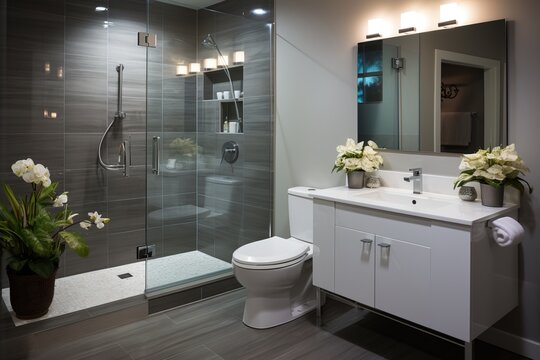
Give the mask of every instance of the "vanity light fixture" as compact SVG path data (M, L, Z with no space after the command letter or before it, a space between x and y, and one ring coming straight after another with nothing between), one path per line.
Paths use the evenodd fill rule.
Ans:
M382 19L378 18L374 19L369 19L368 22L368 33L366 36L367 39L377 38L383 36L381 35L384 25Z
M458 8L458 4L454 2L455 3L449 3L441 5L440 6L440 22L438 22L438 27L444 27L457 24Z
M176 66L176 76L183 76L188 75L188 66L182 63L178 63Z
M189 73L196 73L200 72L201 68L199 63L190 63L189 66Z
M214 58L205 58L203 62L203 69L206 70L212 70L217 68L217 60Z
M245 59L245 55L244 51L237 51L233 53L233 63L236 64L244 63Z
M95 8L95 12L103 12L108 11L108 8L103 6L98 6L96 7Z
M401 34L402 33L412 32L417 30L416 29L417 16L415 11L410 11L402 13L401 14L401 20L400 29L397 31Z
M221 55L221 53L217 60L217 65L220 67L224 67L229 65L228 55Z

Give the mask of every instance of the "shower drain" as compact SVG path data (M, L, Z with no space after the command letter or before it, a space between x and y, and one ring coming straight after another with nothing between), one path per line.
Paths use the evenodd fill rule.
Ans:
M129 273L126 273L122 274L118 275L118 276L120 279L124 279L128 278L133 277L133 275Z

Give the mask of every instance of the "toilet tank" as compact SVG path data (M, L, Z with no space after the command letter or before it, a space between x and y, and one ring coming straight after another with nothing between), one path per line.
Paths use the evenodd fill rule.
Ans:
M289 224L290 225L291 237L311 243L313 243L313 200L311 195L315 190L314 188L306 187L296 187L288 189Z

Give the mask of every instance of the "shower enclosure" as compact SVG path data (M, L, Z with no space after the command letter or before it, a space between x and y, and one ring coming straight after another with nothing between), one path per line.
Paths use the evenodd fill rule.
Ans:
M85 213L96 207L113 220L103 231L85 233L90 247L90 257L82 258L66 253L57 272L59 278L130 264L145 265L145 291L150 298L172 291L201 287L198 298L237 286L232 277L231 254L240 245L267 237L271 231L273 176L272 148L273 140L272 90L273 36L272 3L267 1L262 4L270 13L262 18L254 15L243 1L222 1L205 8L197 8L199 1L163 0L56 0L52 1L0 0L2 21L2 89L3 93L0 144L0 181L9 183L22 192L26 189L13 182L10 165L18 159L29 157L48 166L52 176L69 194L70 205L74 212ZM205 292L203 287L218 280L223 284ZM8 286L2 267L2 288ZM214 43L202 42L210 36Z

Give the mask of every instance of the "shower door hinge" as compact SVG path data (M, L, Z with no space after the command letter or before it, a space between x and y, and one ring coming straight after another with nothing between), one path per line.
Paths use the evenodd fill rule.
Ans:
M149 47L155 48L157 45L157 35L152 33L142 32L138 32L138 46Z
M404 59L403 57L400 57L396 58L391 58L391 66L393 69L400 70L404 68Z

